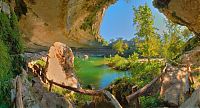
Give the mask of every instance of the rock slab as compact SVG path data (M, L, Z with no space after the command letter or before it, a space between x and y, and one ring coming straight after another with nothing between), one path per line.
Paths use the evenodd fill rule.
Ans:
M76 78L75 77L73 69L74 67L74 56L72 50L64 44L59 42L55 42L50 48L48 55L47 66L46 74L47 78L54 81L55 82L68 86L75 87L77 88L78 82Z

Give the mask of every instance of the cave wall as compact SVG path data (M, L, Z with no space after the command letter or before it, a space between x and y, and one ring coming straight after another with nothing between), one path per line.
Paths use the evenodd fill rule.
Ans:
M186 26L198 36L200 36L200 4L200 0L155 0L153 1L154 7L155 7L169 19L174 22L179 24L182 25Z
M153 3L155 7L169 19L175 23L177 23L181 25L186 26L192 31L193 31L196 37L195 37L187 42L188 46L184 47L187 48L189 49L183 49L187 52L184 52L182 56L180 57L182 62L185 63L189 62L188 61L187 59L189 56L191 64L200 65L200 26L200 0L154 0Z
M12 0L11 4L14 10L18 12L20 17L19 22L20 29L22 33L23 39L25 40L27 51L36 51L48 48L50 46L57 41L64 43L71 47L88 47L96 45L96 42L101 40L101 37L99 35L99 31L104 12L106 8L117 1L113 0L16 0Z

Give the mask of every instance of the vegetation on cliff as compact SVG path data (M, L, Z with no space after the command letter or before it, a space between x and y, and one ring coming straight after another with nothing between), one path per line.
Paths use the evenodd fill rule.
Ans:
M114 0L101 0L101 2L97 4L96 5L94 1L94 3L95 5L88 7L87 8L90 13L84 20L84 21L80 27L80 29L83 29L84 31L89 30L91 31L90 34L95 35L96 35L97 32L98 31L93 29L93 24L95 24L96 20L97 14L101 8L102 10L106 5L107 4L113 3L116 1Z
M10 104L10 92L9 92L11 88L11 78L15 75L19 73L20 73L22 64L22 58L20 55L23 51L21 36L19 32L17 22L17 18L14 12L12 11L11 10L11 15L6 15L5 13L1 12L0 13L0 48L1 52L0 63L0 86L0 107L7 107L12 104Z

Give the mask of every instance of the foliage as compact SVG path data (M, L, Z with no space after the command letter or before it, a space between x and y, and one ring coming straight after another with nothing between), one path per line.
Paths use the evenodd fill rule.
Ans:
M22 62L22 58L20 54L23 50L21 38L18 28L17 22L17 18L14 12L12 11L11 10L11 15L9 16L5 14L2 12L0 12L0 51L1 49L0 56L0 79L0 107L6 107L7 104L7 108L10 104L10 91L9 93L11 87L11 83L10 81L13 76L21 71Z
M145 63L141 63L137 62L138 63L133 64L131 69L132 75L132 79L135 84L139 86L137 87L142 87L149 83L152 80L160 74L160 69L162 64L161 64L158 62Z
M159 95L154 95L156 96L142 96L140 97L141 107L144 108L153 108L161 106L163 103L162 99L159 98Z
M10 92L7 91L10 91L11 84L10 79L12 77L11 68L11 61L10 56L8 52L8 49L0 39L0 56L1 54L0 59L0 107L2 107L6 105L9 105L10 97Z
M129 68L129 61L126 59L122 57L117 54L113 57L111 57L106 59L108 63L108 66L112 67L117 70L128 70Z
M66 95L64 94L69 93L69 91L63 88L56 86L52 86L52 92L56 93L60 95Z
M133 85L137 85L140 89L141 88L147 84L160 74L160 69L161 65L159 62L143 63L141 63L136 61L132 63L131 70L132 77L126 78L121 78L114 81L107 89L108 90L115 96L122 105L123 105L127 103L123 101L127 95L128 96L131 92L131 88ZM161 105L161 101L158 100L160 100L157 95L155 96L142 96L140 99L142 106L142 107L146 108L147 107L155 107ZM133 56L136 56L138 54L133 54ZM137 58L138 57L134 57L132 58ZM132 59L134 60L136 59ZM128 105L124 105L126 106Z
M178 25L173 23L174 22L168 21L166 23L168 31L164 33L164 34L162 42L162 56L167 59L173 59L180 54L181 54L183 48L186 43L192 35L192 33L186 28L180 28L182 27Z
M75 71L78 71L80 68L80 61L81 63L82 59L78 57L75 57L74 61L74 65Z
M116 50L118 54L123 54L124 51L128 49L128 44L123 42L123 41L124 40L120 39L112 46L114 50L115 49Z
M130 54L128 59L129 61L130 62L137 62L139 58L139 54L138 54L134 52L131 56Z
M92 101L92 96L86 95L75 93L73 94L74 100L75 101L77 106L81 108L81 106L83 106L86 102L91 101Z
M149 60L152 57L158 56L160 47L160 39L158 35L156 34L155 29L153 26L154 24L154 19L150 8L149 8L146 3L144 6L139 6L138 9L134 8L133 8L135 16L134 21L134 25L135 23L137 32L136 34L136 46L137 46L139 51L142 55L143 57L147 57Z
M102 46L108 46L109 45L108 41L107 41L103 39L102 42Z
M43 68L45 68L46 64L46 62L44 60L41 59L37 60L34 62Z

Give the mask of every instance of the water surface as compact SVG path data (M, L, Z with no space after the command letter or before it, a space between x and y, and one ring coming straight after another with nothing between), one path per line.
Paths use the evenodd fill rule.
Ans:
M91 57L87 60L83 60L79 58L76 58L75 60L75 64L77 68L78 66L76 73L77 76L81 85L86 87L87 85L91 85L95 87L95 89L100 89L104 88L110 84L113 81L118 78L127 77L125 76L130 76L130 73L127 71L117 71L112 69L107 66L106 67L106 62L104 58L98 57Z

